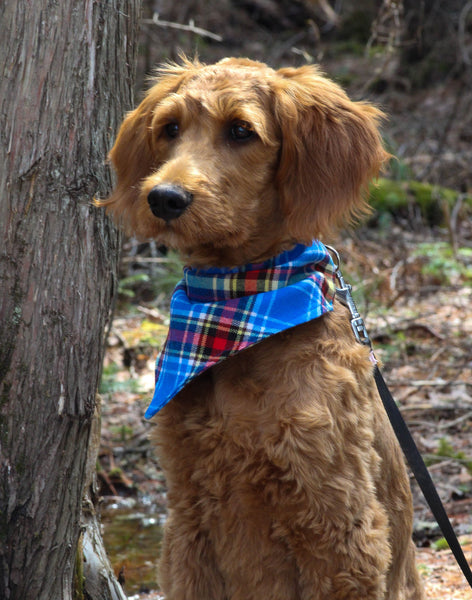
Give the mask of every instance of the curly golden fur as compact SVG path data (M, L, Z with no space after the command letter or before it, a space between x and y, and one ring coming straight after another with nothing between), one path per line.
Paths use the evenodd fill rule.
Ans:
M160 567L160 583L168 600L417 600L423 598L414 560L411 496L403 459L375 389L367 349L354 341L345 309L338 304L330 314L271 337L213 367L191 382L158 415L156 440L168 487L169 512ZM226 59L210 66L183 59L182 64L164 66L141 104L125 118L110 156L117 173L116 189L104 203L113 216L140 237L153 239L177 249L191 266L236 266L269 258L299 242L307 242L368 210L362 192L389 157L383 148L377 125L383 114L370 104L352 101L314 66L275 70L247 59ZM164 208L151 206L154 190L172 190Z

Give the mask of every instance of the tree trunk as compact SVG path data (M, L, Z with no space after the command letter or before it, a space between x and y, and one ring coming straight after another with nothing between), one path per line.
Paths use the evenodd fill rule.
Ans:
M110 188L109 174L103 163L120 119L131 104L131 85L133 80L139 0L109 0L105 2L65 0L5 0L0 3L0 67L3 71L0 81L0 596L4 600L67 600L72 598L75 561L81 525L81 507L87 475L87 455L96 405L96 391L102 359L104 331L115 291L119 236L102 213L91 206L93 195L105 196Z
M96 396L98 400L92 426L86 465L85 493L82 508L82 530L77 554L75 587L76 591L75 600L89 599L94 600L127 600L120 584L116 579L106 553L102 539L99 519L95 507L99 498L97 494L98 490L96 466L100 444L100 397Z

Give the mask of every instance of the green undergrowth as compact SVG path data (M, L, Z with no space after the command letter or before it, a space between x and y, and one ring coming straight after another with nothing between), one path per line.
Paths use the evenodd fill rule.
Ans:
M170 296L173 290L182 277L182 273L183 265L177 254L173 251L169 251L166 257L162 258L160 263L156 264L151 270L145 270L120 278L118 291L119 295L119 304L120 308L124 308L129 304L140 300L142 296L150 298L163 294Z
M135 334L135 342L136 340L136 336L139 336L139 343L142 345L146 345L152 348L161 348L167 334L167 325L159 323L155 323L146 319L141 322L139 329L133 330Z
M121 366L112 363L111 365L104 367L101 381L99 389L99 394L108 394L118 392L140 393L141 391L139 382L135 379L131 378L121 381L117 378L117 374L122 370Z
M437 551L446 550L450 547L448 543L444 537L442 537L437 540L433 542L432 543L432 547Z
M472 474L472 458L468 457L463 451L456 450L447 437L441 437L438 442L438 446L434 453L427 456L425 462L429 465L431 465L446 459L451 459L460 463L465 466L468 472Z
M439 284L451 285L464 284L468 286L472 286L472 248L462 247L455 250L448 242L426 242L418 245L412 255L423 259L423 263L421 268L423 275L435 281Z

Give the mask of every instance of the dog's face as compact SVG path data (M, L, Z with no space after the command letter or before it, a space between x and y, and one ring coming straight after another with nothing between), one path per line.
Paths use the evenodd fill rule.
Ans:
M322 76L314 66L275 71L262 64L243 59L226 59L214 65L207 66L188 61L165 68L138 108L126 117L110 155L118 177L116 190L105 203L112 214L139 237L152 238L179 251L194 265L235 265L267 257L296 242L307 242L363 209L362 189L377 172L388 156L382 148L377 126L380 112L369 105L351 102L339 87Z

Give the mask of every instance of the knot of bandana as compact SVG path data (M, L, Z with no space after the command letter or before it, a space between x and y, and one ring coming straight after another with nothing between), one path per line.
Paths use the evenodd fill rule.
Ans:
M316 241L310 246L300 245L260 264L249 264L233 269L218 268L200 269L184 268L184 277L175 290L171 300L169 333L156 365L156 385L153 399L145 414L146 418L151 418L181 390L194 377L228 357L270 336L318 317L332 310L335 291L335 268L328 251L321 242Z

